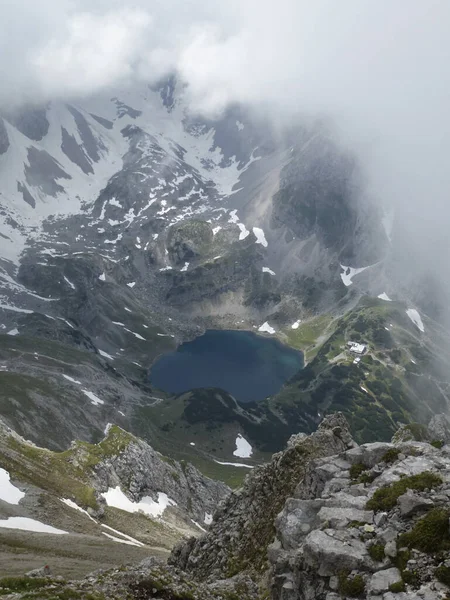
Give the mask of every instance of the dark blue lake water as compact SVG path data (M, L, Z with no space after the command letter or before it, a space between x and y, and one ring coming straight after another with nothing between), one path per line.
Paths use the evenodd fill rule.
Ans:
M150 381L153 386L169 393L181 393L192 389L204 387L218 387L228 392L241 402L249 402L261 400L279 391L283 384L304 366L303 354L276 341L247 331L208 330L204 335L183 344L175 351L161 356L150 369Z

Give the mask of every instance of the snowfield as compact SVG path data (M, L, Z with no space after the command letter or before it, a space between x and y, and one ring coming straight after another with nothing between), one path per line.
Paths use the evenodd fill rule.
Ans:
M130 500L122 491L118 485L117 487L108 489L108 491L102 494L108 506L114 507L131 513L142 512L150 517L160 517L169 506L176 506L176 502L172 500L164 493L158 491L158 500L156 501L147 496L144 497L137 503Z
M349 286L353 284L352 280L355 276L364 271L369 267L354 268L342 265L340 265L344 272L340 274L343 282L345 286Z
M389 302L392 302L391 298L384 292L383 293L378 295L378 298Z
M9 474L5 469L0 468L0 499L9 504L18 505L21 499L25 497L25 493L11 483Z
M58 534L56 535L68 534L68 532L63 530L58 529L51 526L30 518L22 517L10 517L5 520L0 520L0 528L11 529L15 529L28 531L32 532L43 533Z
M264 247L268 247L268 243L265 237L265 233L264 233L263 229L257 227L253 227L253 232L256 237L256 243L259 244L263 245Z
M236 449L233 453L234 456L241 458L248 458L252 456L253 451L252 447L248 441L239 433L236 439Z
M407 308L406 313L411 320L417 327L421 332L425 331L423 323L420 315L416 309L408 309Z
M276 330L267 322L263 323L258 329L258 331L263 332L265 332L271 334L275 334L276 332Z

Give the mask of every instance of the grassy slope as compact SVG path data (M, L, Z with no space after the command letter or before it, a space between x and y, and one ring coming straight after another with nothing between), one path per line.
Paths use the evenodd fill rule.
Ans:
M415 327L405 313L405 307L399 303L389 303L378 299L364 298L356 308L330 325L323 321L318 322L330 331L332 326L331 336L323 343L321 328L316 321L299 332L299 342L294 331L288 339L297 341L297 348L305 341L311 354L316 354L312 361L288 383L278 395L269 402L275 410L311 430L325 411L343 410L349 420L357 441L371 441L375 439L390 439L399 422L427 422L432 415L445 409L446 402L434 380L439 374L433 371L433 364L440 351L431 345L430 339ZM354 357L346 350L346 343L350 339L368 344L368 352L358 366L353 363ZM426 398L422 396L421 389L425 379L428 383ZM317 332L316 345L312 337Z

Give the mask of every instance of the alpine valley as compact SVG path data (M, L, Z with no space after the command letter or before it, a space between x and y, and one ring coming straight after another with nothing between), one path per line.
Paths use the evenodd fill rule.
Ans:
M0 594L38 598L167 598L257 598L262 571L272 568L271 598L282 600L333 596L315 578L304 597L285 591L302 588L292 549L304 541L285 524L297 501L307 513L316 499L326 513L327 500L318 499L327 480L343 498L338 510L355 509L338 473L362 464L361 471L393 482L391 462L404 461L407 476L440 468L441 451L427 444L435 438L424 429L436 414L448 414L450 398L450 341L445 286L407 260L401 234L402 218L370 195L357 159L324 123L307 120L286 132L236 105L214 121L189 113L183 87L171 76L157 85L118 89L75 103L54 102L0 114L0 523L11 523L0 528L0 575L15 576L49 561L58 575L74 577L152 556L165 557L181 537L206 535L174 550L171 563L200 578L197 586L183 579L171 583L162 566L146 588L139 577L119 587L79 588L39 592L0 585ZM209 332L238 330L280 344L304 366L286 379L280 390L257 401L236 400L228 388L198 387L175 394L154 387L150 370L160 357ZM264 482L277 492L267 511L262 548L270 558L251 557L249 535L239 517L248 507L257 520L264 510L250 498L256 488L261 499L271 495ZM329 470L317 486L304 460L305 453L328 470L327 456L339 455L336 472ZM322 561L318 540L305 544L308 568ZM283 506L306 472L309 487ZM236 535L224 542L221 522L232 522ZM354 521L371 522L372 516L358 504ZM386 442L404 430L422 434L396 440L398 447ZM228 587L214 588L213 571L219 581L238 576ZM349 560L342 569L366 569L362 562ZM51 541L69 531L63 548ZM328 564L326 574L344 585ZM405 569L395 563L395 582ZM364 547L367 570L375 571ZM260 360L275 350L261 350ZM219 500L227 498L213 519ZM317 517L312 508L308 523Z

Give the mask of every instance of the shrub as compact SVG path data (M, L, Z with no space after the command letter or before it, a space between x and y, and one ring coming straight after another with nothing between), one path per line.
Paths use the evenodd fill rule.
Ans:
M358 597L363 595L365 590L365 583L363 578L360 574L350 578L348 572L345 571L341 571L338 576L339 582L339 591L343 597Z
M384 560L385 556L384 549L384 545L382 544L372 544L368 549L369 554L374 561L380 562Z
M419 578L417 572L418 571L412 571L408 569L406 569L402 571L402 578L404 582L408 584L413 586L418 587L419 583Z
M435 571L435 575L438 580L446 585L450 587L450 567L447 567L443 565L440 565Z
M396 448L391 448L384 454L381 460L382 461L386 463L390 464L396 461L400 452L400 450Z
M404 427L412 434L414 441L427 441L428 433L427 426L414 422L409 424Z
M398 481L391 484L391 485L380 488L376 491L372 497L366 504L366 510L383 511L387 511L393 508L396 504L398 497L402 495L409 489L420 491L440 485L442 481L441 477L431 472L426 471L419 474L408 477L404 477Z
M1 579L0 580L0 595L4 595L4 592L10 593L15 592L19 593L22 592L26 592L44 587L49 584L49 579L47 578L14 577L6 577Z
M400 580L400 581L394 583L389 586L389 590L394 593L397 593L405 591L405 585L404 581Z
M429 443L434 447L438 449L441 449L444 445L444 441L440 440L434 440Z
M352 465L349 471L351 479L355 481L359 478L362 473L367 469L365 465L362 463L357 463L353 465Z
M411 553L409 549L402 549L398 550L397 555L393 560L393 561L395 565L401 572L406 569L407 564L409 560L411 557Z
M435 508L429 512L426 516L420 519L410 531L400 536L398 544L419 550L426 553L434 553L450 549L450 536L448 523L450 514L449 510Z

